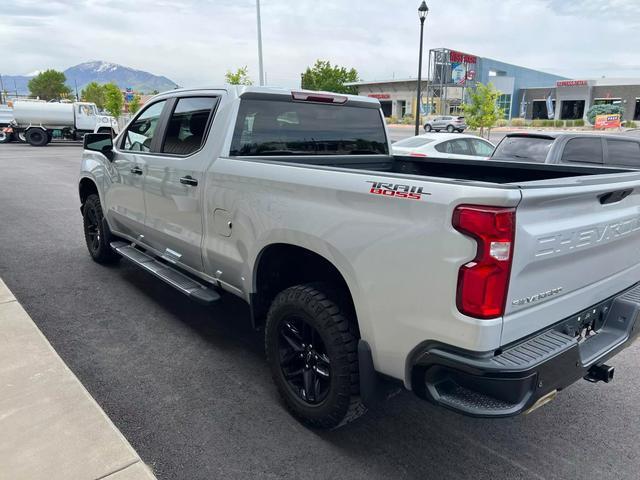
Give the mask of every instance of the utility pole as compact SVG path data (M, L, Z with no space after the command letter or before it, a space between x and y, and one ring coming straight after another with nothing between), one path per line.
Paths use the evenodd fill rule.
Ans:
M76 100L76 101L80 101L80 98L78 92L77 79L74 79L75 88Z
M264 85L263 64L262 43L261 24L260 4L260 0L256 0L257 25L258 45L259 74L259 85L262 86Z
M3 98L4 100L4 87L2 79L2 75L0 73L0 104L4 103Z

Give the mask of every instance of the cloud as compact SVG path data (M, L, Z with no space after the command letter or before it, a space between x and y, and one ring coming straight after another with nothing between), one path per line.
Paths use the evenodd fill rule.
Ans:
M62 69L89 59L100 59L167 76L184 86L222 83L225 70L247 65L255 80L257 76L257 58L255 4L254 0L181 1L163 0L113 1L87 0L47 2L12 0L4 9L0 22L0 42L4 47L2 73L17 74L50 67ZM446 47L575 78L640 76L640 54L629 46L640 21L636 0L527 0L505 0L490 2L486 0L429 0L430 12L425 24L425 48ZM417 0L327 0L321 1L261 0L265 68L269 83L293 86L299 84L300 72L319 58L357 69L364 80L416 76L418 37Z

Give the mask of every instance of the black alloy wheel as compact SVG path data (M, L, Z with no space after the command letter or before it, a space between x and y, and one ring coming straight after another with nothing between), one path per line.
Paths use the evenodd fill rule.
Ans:
M289 388L302 400L311 405L316 405L322 403L328 395L331 383L331 367L329 358L323 341L316 329L299 316L293 315L283 319L280 326L278 345L280 368Z

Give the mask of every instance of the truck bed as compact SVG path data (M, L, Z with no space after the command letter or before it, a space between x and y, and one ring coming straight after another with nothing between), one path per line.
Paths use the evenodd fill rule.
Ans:
M264 157L265 160L289 163L334 167L430 177L502 184L518 184L527 182L585 176L631 172L631 170L604 167L580 166L561 164L556 165L533 163L486 160L451 159L430 157L426 158L407 156L389 156L294 156Z

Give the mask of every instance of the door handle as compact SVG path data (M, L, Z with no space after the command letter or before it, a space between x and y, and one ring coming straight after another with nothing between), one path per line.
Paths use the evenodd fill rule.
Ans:
M198 185L198 181L199 180L195 179L189 175L180 178L180 183L183 184L192 186L196 186Z
M132 167L130 170L130 171L132 174L141 175L143 174L143 170L141 168L137 167Z

